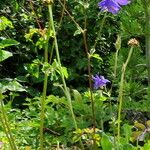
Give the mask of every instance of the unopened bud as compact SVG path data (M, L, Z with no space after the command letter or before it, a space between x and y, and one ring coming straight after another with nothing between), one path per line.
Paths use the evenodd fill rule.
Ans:
M121 36L119 35L117 35L117 39L115 45L116 50L120 50L121 46Z

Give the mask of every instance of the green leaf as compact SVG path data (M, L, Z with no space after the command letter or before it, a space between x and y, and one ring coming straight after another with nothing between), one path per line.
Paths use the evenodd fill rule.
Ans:
M112 150L113 148L113 144L110 138L110 137L103 133L102 140L101 141L102 149L105 150Z
M123 127L125 137L126 141L126 143L130 143L129 142L132 132L132 126L128 125L129 124L124 124Z
M0 62L12 56L14 55L10 52L2 50L0 50Z
M92 57L102 61L102 58L98 55L100 54L93 54L89 57Z
M50 63L44 62L42 70L43 73L48 75L51 74L53 76L55 76L55 66L48 64Z
M84 9L88 9L89 7L89 3L87 2L81 1L77 2L82 5L84 8Z
M82 102L82 97L80 93L75 89L74 88L73 93L74 99L79 102Z
M0 84L0 90L2 93L8 91L6 90L14 91L23 92L21 91L26 91L24 87L18 82L15 80L8 78L5 79L4 78Z
M127 144L123 145L123 150L135 150L135 148L130 144Z
M107 99L107 97L103 96L102 96L98 99L101 101L106 101Z
M78 29L74 32L74 36L78 35L82 33L80 29Z
M66 67L61 67L61 71L65 77L66 78L68 78L68 74L67 69Z
M14 80L7 85L7 89L11 91L20 91L18 92L26 91L20 83Z
M42 37L41 38L40 37L36 43L36 46L40 48L39 49L45 48L44 47L47 41Z
M150 150L150 143L146 143L144 146L144 150Z
M39 74L40 76L39 71L40 61L38 59L34 59L36 60L33 60L33 63L27 64L24 66L26 70L27 70L29 74L37 78L39 78ZM42 71L43 71L43 70L42 69Z
M14 45L18 45L19 44L16 40L10 39L5 39L1 41L0 42L0 49L10 46Z
M26 90L31 96L36 97L36 96L39 97L40 96L40 92L36 89L31 87L28 87Z
M29 33L25 34L25 37L27 41L32 41L32 38L35 33L39 33L39 30L37 28L33 28L29 30Z
M52 105L55 104L65 104L66 106L66 98L64 97L59 98L58 96L50 95L47 97L46 103L49 104L47 103L52 103Z
M12 22L5 17L3 16L1 17L0 18L0 31L7 29L5 28L8 27L13 28Z

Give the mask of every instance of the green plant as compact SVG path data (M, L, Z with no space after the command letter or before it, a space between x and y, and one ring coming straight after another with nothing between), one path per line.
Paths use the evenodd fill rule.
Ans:
M41 0L18 1L14 0L9 3L9 1L3 1L1 6L0 29L0 83L1 101L0 144L5 150L16 149L22 150L27 149L53 149L68 149L107 150L113 149L124 150L128 149L133 150L142 149L147 150L149 147L149 124L147 125L149 119L149 89L147 85L147 71L146 67L144 47L145 33L148 39L148 31L144 30L146 22L148 27L148 20L146 21L144 15L148 18L148 4L144 8L141 0L136 0L123 8L117 15L100 11L99 13L97 4L99 0L92 1L86 0L81 0L71 1L61 0L55 1L49 0L39 1ZM134 53L132 53L132 47L128 55L128 47L126 43L130 38L136 38L140 43L138 47L134 47ZM109 79L107 87L106 88L105 78L97 75L102 75ZM143 137L143 145L138 141Z

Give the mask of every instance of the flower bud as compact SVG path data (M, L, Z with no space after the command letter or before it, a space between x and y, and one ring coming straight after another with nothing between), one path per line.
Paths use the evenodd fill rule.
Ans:
M129 40L128 43L129 46L139 46L139 41L134 38L133 38Z

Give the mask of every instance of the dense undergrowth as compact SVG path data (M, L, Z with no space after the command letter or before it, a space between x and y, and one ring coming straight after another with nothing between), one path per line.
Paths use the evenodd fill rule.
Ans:
M42 0L20 0L4 1L0 4L0 121L0 149L9 150L80 150L78 149L93 150L150 150L150 59L149 45L150 41L149 33L150 23L150 4L149 0L133 0L127 5L122 7L120 11L114 14L108 9L108 12L101 11L98 6L99 0Z

